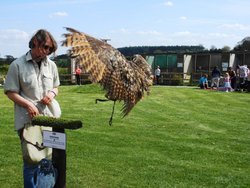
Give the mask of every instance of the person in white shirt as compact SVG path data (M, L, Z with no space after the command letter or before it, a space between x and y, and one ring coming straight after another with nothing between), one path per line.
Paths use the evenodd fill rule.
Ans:
M247 92L250 92L250 71L248 71L247 78Z
M238 65L237 68L237 72L239 79L239 83L238 88L242 90L245 89L247 78L248 72L249 74L249 70L247 66L248 65L241 65L243 66Z
M161 76L161 71L159 66L157 66L157 70L156 68L155 73L156 82L157 86L159 84L160 74Z

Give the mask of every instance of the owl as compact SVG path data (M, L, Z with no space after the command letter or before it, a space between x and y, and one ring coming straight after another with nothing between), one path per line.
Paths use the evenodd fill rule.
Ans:
M68 53L70 57L77 63L75 64L80 64L85 72L89 73L89 79L94 83L99 83L105 91L105 97L109 100L116 102L123 102L122 113L122 117L125 117L142 98L146 92L146 94L150 94L150 87L153 83L153 77L150 65L147 62L141 55L134 55L133 60L128 60L116 49L106 42L102 40L97 39L89 35L71 28L65 28L69 32L63 35L65 39L62 42L62 46L69 47ZM112 122L113 111L112 113L111 122Z

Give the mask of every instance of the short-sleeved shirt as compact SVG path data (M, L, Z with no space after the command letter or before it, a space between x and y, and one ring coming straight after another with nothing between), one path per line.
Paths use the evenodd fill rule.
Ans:
M160 76L161 72L161 71L158 67L155 71L155 75L158 76Z
M81 69L79 68L77 68L75 72L78 76L79 75L81 74Z
M56 64L47 57L41 62L40 69L37 63L32 60L31 53L29 52L12 62L9 68L6 79L4 87L4 92L10 91L15 92L19 94L23 97L31 102L36 105L40 113L48 116L52 115L48 107L40 102L43 97L52 89L59 86L60 84L58 72ZM17 130L22 129L25 123L30 123L31 119L30 118L27 109L15 103L14 109L15 111L14 120L15 118L15 129Z
M248 66L246 66L242 65L244 66L239 66L239 74L240 78L246 78L249 71L250 70L246 67Z
M199 81L200 84L204 84L209 82L208 81L207 78L202 76Z
M218 70L217 68L213 70L212 73L212 78L220 78L221 74L221 71L220 73L219 68Z

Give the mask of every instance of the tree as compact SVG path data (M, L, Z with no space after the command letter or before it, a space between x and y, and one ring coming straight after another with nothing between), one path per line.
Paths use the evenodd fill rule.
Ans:
M211 45L210 50L213 51L217 49L215 45Z
M237 44L234 48L235 51L243 51L250 50L250 37L246 37L239 42Z
M5 58L6 56L6 60L12 60L10 61L14 60L14 57L12 55L6 55Z
M222 52L228 52L232 49L228 46L226 45L222 48Z

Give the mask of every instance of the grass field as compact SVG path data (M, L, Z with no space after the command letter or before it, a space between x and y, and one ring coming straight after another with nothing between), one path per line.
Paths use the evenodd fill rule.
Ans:
M154 86L150 96L146 96L132 111L127 118L121 119L120 112L121 104L116 105L112 127L108 125L113 103L109 102L95 104L95 98L103 98L103 92L96 85L85 85L83 86L60 86L60 93L57 98L61 105L63 118L72 119L79 119L83 121L84 127L78 130L66 131L67 135L67 187L88 187L92 188L129 187L137 187L141 188L150 187L232 187L250 187L250 93L229 93L201 90L190 87L168 87ZM22 166L20 146L18 138L13 128L13 103L7 99L0 88L0 187L7 188L22 187Z

